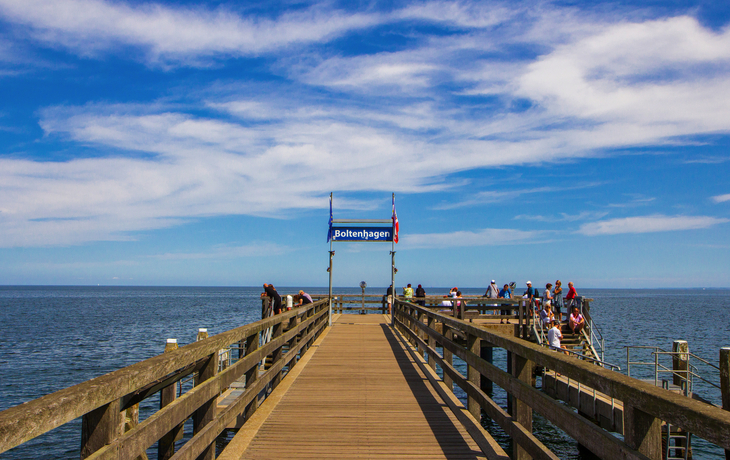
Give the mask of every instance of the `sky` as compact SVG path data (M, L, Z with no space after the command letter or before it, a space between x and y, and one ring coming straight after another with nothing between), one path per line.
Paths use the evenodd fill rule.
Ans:
M730 287L730 3L713 1L550 1L188 2L85 0L0 0L0 285L151 285L252 286L265 282L288 286L327 286L329 197L333 193L334 219L389 219L393 192L401 230L396 248L396 285L481 287L490 281L544 284L558 279L588 288ZM336 287L385 286L390 282L390 243L335 243L333 283Z

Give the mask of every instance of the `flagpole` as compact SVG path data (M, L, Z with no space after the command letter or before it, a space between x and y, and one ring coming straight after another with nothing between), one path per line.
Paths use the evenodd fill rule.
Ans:
M393 227L392 234L393 238L392 239L391 262L391 279L392 293L391 316L391 326L395 327L394 326L394 318L396 299L396 290L394 281L395 269L395 230L396 232L395 224L395 206L394 202L395 198L395 192L392 195L393 210L392 223Z
M328 238L330 243L329 256L329 301L328 322L328 326L332 327L332 282L333 260L334 251L332 250L333 244L331 232L332 224L332 204L333 194L331 191L330 198L330 209L331 213L329 226L330 226Z

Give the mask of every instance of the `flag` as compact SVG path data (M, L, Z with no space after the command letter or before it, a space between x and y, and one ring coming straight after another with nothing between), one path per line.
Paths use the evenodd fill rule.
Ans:
M393 240L395 244L397 244L399 240L398 234L399 230L399 224L396 212L395 203L395 198L393 193L392 204L392 209L393 231Z
M329 227L327 239L328 244L329 243L331 239L332 235L333 213L332 206L332 195L330 195L330 210Z

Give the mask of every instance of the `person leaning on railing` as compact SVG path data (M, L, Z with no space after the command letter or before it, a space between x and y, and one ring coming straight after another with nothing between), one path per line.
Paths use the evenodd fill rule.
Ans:
M512 294L508 284L505 284L502 290L501 289L498 295L498 298L510 299L512 298ZM503 309L500 312L500 316L507 316L511 315L511 310ZM510 304L501 304L502 307L508 306L509 308ZM503 318L500 318L500 324L503 324ZM510 324L509 317L505 323Z

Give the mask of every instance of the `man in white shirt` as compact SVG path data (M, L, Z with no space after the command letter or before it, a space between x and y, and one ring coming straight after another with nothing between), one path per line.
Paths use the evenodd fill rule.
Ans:
M558 350L565 350L561 344L562 334L560 330L558 321L553 320L552 324L552 328L548 332L548 342L551 349Z

